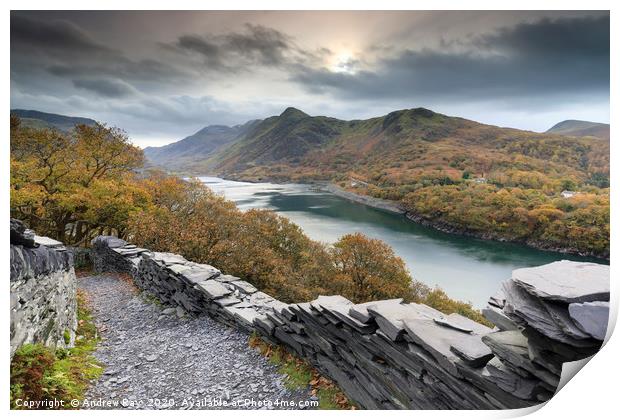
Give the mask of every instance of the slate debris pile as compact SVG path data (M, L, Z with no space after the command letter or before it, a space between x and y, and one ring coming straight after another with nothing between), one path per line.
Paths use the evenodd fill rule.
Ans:
M503 331L483 336L483 341L497 356L488 363L485 376L503 389L521 398L548 399L554 394L559 382L563 363L583 359L599 351L606 333L609 314L610 280L609 267L597 264L567 261L560 261L537 267L514 270L511 278L503 284L500 292L489 300L489 307L482 312Z
M141 250L110 237L97 237L94 244L95 267L128 267L137 286L155 295L164 302L179 306L189 313L207 313L217 320L243 330L260 334L266 341L285 346L292 352L304 358L324 374L334 380L359 407L371 409L495 409L527 407L549 400L557 386L562 362L586 357L600 347L601 325L609 295L609 267L590 263L571 269L572 263L562 260L557 266L515 270L512 279L505 283L503 293L490 299L490 306L484 312L497 326L494 330L455 313L447 315L425 305L403 302L399 299L354 304L342 296L322 296L310 302L286 304L258 290L252 285L236 277L223 274L213 267L188 261L179 255ZM583 287L579 278L594 279L591 286ZM561 273L560 277L547 278L553 273Z

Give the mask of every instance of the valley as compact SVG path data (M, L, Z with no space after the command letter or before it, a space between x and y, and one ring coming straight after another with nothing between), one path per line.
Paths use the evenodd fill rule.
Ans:
M146 148L145 155L150 163L171 171L192 176L210 174L233 180L260 182L332 183L338 188L355 194L389 201L406 212L411 220L447 232L488 239L526 244L536 248L603 258L609 257L609 139L590 136L568 136L552 132L541 133L491 126L460 118L443 115L424 108L395 111L385 116L363 120L346 121L322 116L312 117L295 108L287 108L282 114L233 127L208 127L193 136L161 148ZM576 192L570 198L563 191Z

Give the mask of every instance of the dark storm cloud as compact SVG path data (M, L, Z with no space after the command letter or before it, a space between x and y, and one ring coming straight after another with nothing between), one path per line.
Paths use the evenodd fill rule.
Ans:
M403 51L392 57L380 59L373 70L363 70L353 73L336 73L325 68L317 69L299 66L291 78L312 93L328 93L361 99L384 98L477 98L520 97L530 95L541 95L567 92L609 91L609 16L595 18L580 18L556 20L542 20L535 23L521 24L492 33L453 43L444 42L444 50L428 49Z
M275 66L282 64L285 60L285 54L294 48L291 43L291 39L286 35L274 29L258 25L246 24L247 33L231 33L225 36L227 50L234 52L240 55L251 59L261 64Z
M126 97L136 93L135 89L131 86L123 81L110 79L78 79L72 81L74 86L78 88L90 91L105 97L114 98Z
M527 16L512 12L481 13L441 12L266 12L85 12L11 11L11 106L90 117L118 125L143 137L154 134L178 138L207 124L233 124L272 115L290 105L303 107L307 112L345 118L366 118L406 107L427 106L442 112L492 123L541 130L565 118L608 120L609 82L609 14L604 12L528 12Z
M50 74L61 77L91 76L95 75L104 76L112 76L118 78L123 78L129 80L137 80L145 82L164 81L168 81L188 78L190 76L183 71L170 65L157 61L149 59L134 61L118 55L118 57L111 61L98 62L95 60L85 61L84 64L57 64L49 65L46 69Z
M208 34L204 35L190 34L180 36L173 45L164 44L163 47L185 53L196 54L203 58L206 64L213 70L223 69L230 70L239 70L240 66L251 65L258 65L270 67L276 67L316 58L322 54L329 53L328 49L323 48L315 52L303 50L295 45L291 37L277 30L265 26L246 23L243 31L220 34Z
M179 38L175 45L178 49L183 51L197 53L203 57L208 65L216 67L222 67L221 58L222 53L220 47L220 46L202 37L195 35L184 35Z
M495 33L483 35L476 38L475 43L480 46L492 50L502 50L514 55L524 55L528 57L561 57L565 59L575 59L582 60L598 56L609 57L610 37L610 23L609 16L601 16L599 17L591 17L551 20L547 18L533 23L522 23L510 28L503 28Z
M112 50L96 42L85 32L76 25L70 22L58 20L52 21L45 21L38 19L34 19L23 15L11 14L11 44L20 47L30 47L36 49L40 49L44 48L51 49L57 52L58 50L75 53L110 53Z
M14 13L11 13L11 42L12 70L16 70L17 78L23 78L33 71L33 62L37 68L43 68L51 75L71 80L98 77L104 79L113 78L144 82L186 80L190 77L188 73L172 65L150 58L138 60L127 57L122 51L108 47L92 38L87 32L75 24L64 20L45 20ZM104 93L114 91L110 89L98 91L92 87L91 92ZM117 87L117 96L120 91Z

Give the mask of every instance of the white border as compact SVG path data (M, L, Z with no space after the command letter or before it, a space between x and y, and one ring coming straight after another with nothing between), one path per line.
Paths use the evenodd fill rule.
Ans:
M109 9L154 10L339 10L349 9L370 10L465 10L521 10L611 10L611 110L616 109L618 100L618 83L614 76L618 74L618 19L615 13L619 8L618 2L593 0L587 2L539 0L504 1L472 0L467 1L443 0L421 2L390 0L375 1L363 0L352 1L326 0L274 0L270 1L230 0L223 2L187 0L166 1L154 0L150 1L116 0L86 2L74 0L58 0L53 2L40 0L10 1L2 18L4 56L6 61L2 69L2 94L6 102L5 119L10 108L10 67L8 61L10 54L10 9L23 10L49 9L53 6L58 9L93 10ZM409 412L389 411L382 415L398 418L435 419L458 419L511 418L533 411L529 418L542 419L550 417L563 419L578 418L582 419L611 418L617 410L619 400L616 382L620 379L618 357L620 350L617 334L611 337L603 349L549 402L539 410L494 411L421 411ZM342 412L322 412L300 411L293 413L281 411L258 411L248 415L272 419L290 418L291 414L298 418L339 417L373 418L378 414L370 411ZM176 411L172 413L148 411L143 412L118 411L112 414L117 418L140 417L147 416L154 419L166 419L172 415L182 418L213 415L220 419L232 419L243 413L228 411L205 413ZM1 175L4 187L1 194L3 214L0 219L6 221L9 217L9 145L8 124L4 123L4 135L0 145L3 162ZM8 264L9 244L7 235L3 235L0 245L2 249L2 266L6 287L2 297L4 310L1 323L3 336L8 338L9 321ZM108 418L111 412L20 412L10 411L10 415L15 417L42 418L73 418L87 415L94 418ZM619 147L615 144L618 140L618 114L611 113L612 162L611 185L620 185L616 168ZM9 347L7 342L3 349L2 384L0 403L8 411L9 374L8 369ZM614 322L617 312L618 294L615 282L620 281L613 257L611 269ZM612 194L612 237L618 237L618 200L616 194Z

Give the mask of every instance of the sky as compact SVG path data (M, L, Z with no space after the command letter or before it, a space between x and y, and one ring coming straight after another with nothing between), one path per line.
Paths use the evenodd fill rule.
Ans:
M445 114L502 126L542 132L566 118L609 123L609 12L579 11L299 11L293 12L261 11L12 11L11 16L11 107L92 118L124 129L138 146L160 146L183 138L210 124L234 125L278 114L291 105L309 114L348 119L361 119L383 115L398 109L424 107Z

